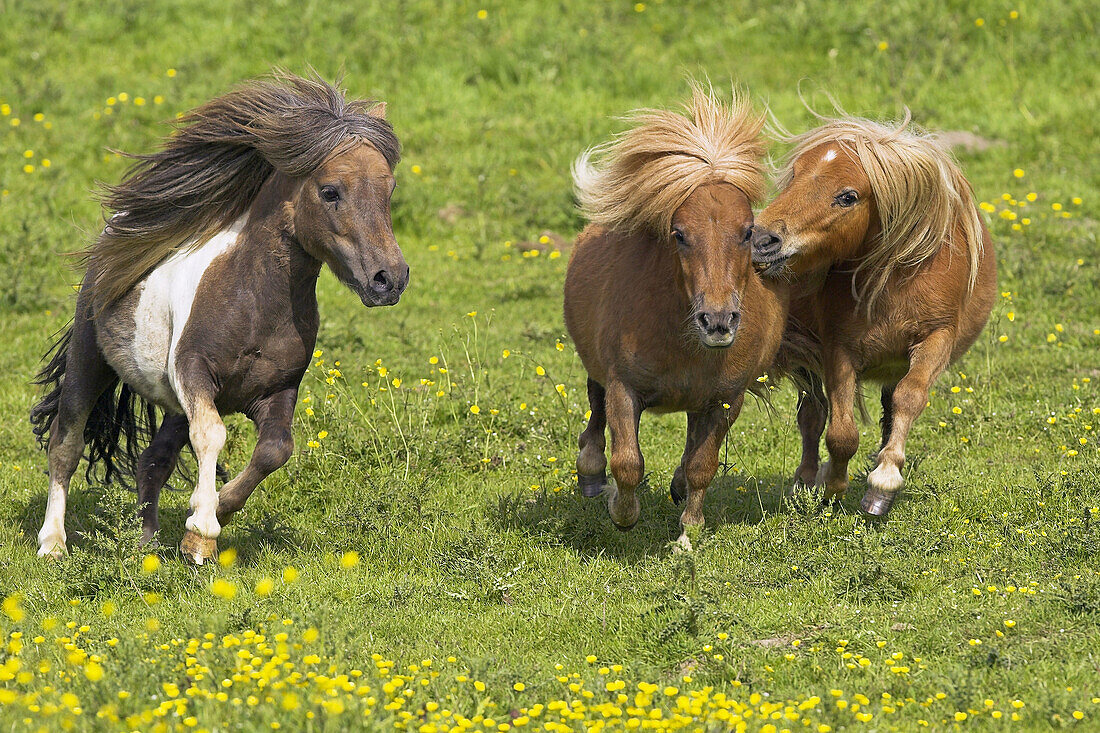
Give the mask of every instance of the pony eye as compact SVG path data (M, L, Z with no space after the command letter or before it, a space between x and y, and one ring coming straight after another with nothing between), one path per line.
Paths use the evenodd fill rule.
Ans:
M682 231L678 229L672 229L671 235L674 241L680 246L686 246L685 238Z
M335 186L327 185L320 188L320 195L323 200L330 203L335 203L339 201L341 197L339 192Z
M854 190L848 189L838 194L834 197L834 204L844 208L853 206L858 200L858 195Z

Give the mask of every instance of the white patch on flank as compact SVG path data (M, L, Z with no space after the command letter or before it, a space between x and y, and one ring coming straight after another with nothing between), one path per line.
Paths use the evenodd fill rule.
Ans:
M234 244L245 225L247 216L242 216L226 229L219 232L198 248L189 250L185 247L159 265L143 282L138 304L134 312L135 328L133 343L133 359L144 380L142 394L167 408L180 411L183 400L176 374L175 359L178 342L190 316L196 292L202 277L214 259Z
M829 149L824 155L822 159L823 162L829 162L835 159L837 155L836 149Z

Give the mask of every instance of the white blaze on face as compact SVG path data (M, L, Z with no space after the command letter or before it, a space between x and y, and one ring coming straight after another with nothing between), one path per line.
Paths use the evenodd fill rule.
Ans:
M824 162L829 162L833 160L837 157L837 151L831 148L823 155L822 160Z
M237 240L246 223L247 216L242 216L226 229L220 231L199 247L191 250L185 248L162 263L145 279L134 315L135 325L133 348L134 361L145 380L145 386L150 393L143 395L167 407L179 411L183 402L175 367L176 348L190 315L197 289L204 274L214 259L229 249Z

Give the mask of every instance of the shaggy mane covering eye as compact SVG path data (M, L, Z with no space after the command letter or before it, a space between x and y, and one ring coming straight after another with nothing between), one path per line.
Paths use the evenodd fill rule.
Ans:
M674 213L697 187L709 182L727 182L742 190L754 204L760 201L765 191L763 158L766 143L760 134L765 118L753 112L747 99L735 90L730 104L726 105L717 99L712 89L694 83L692 99L685 107L685 114L663 110L642 109L627 117L637 125L606 143L587 150L574 162L573 173L576 197L583 215L592 223L626 231L645 229L662 236L668 233Z
M97 240L84 253L87 266L95 273L94 294L97 310L116 301L175 251L199 246L244 213L264 183L276 170L290 176L309 175L330 157L361 141L372 144L394 168L401 154L394 131L371 100L347 100L342 89L312 74L308 79L277 69L269 78L252 81L197 108L179 120L178 128L155 154L129 156L138 160L118 185L104 187L103 206L113 214Z
M800 155L821 144L837 142L858 159L869 181L879 214L882 232L859 263L857 271L868 273L855 295L859 302L870 309L881 294L897 268L917 266L933 257L958 229L966 245L969 268L968 289L973 290L982 249L982 231L970 186L951 155L933 136L911 125L909 111L897 124L885 124L862 118L848 116L825 119L825 124L801 135L777 135L794 146L778 176L777 186L782 189L789 185L793 176L793 163Z

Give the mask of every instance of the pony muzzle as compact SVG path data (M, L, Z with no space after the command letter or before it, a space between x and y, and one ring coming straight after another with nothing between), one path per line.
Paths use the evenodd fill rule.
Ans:
M730 309L726 310L700 310L696 316L696 322L701 342L709 348L725 348L730 346L734 341L740 322L741 314L735 310Z
M790 257L792 253L784 252L784 240L779 234L758 224L754 224L751 230L749 241L751 249L753 267L760 274L766 276L773 276L778 274L782 271Z

